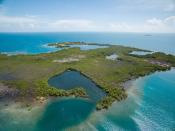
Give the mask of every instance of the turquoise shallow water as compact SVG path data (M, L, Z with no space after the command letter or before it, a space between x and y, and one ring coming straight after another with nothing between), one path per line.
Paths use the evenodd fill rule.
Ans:
M16 104L10 104L6 107L0 100L0 131L41 131L45 130L49 131L70 130L86 130L90 131L97 130L103 131L116 130L131 130L133 131L138 130L161 131L168 131L175 130L175 80L175 68L170 71L164 72L159 72L136 80L131 83L132 87L128 89L128 97L126 100L116 103L114 103L110 109L106 111L97 112L94 110L95 106L92 102L86 100L73 98L65 99L60 99L51 101L45 106L36 106L31 111ZM55 51L56 49L45 46L47 43L61 41L83 41L88 42L111 43L115 43L129 46L133 46L145 49L149 49L155 51L163 51L167 53L175 54L175 34L154 34L151 36L144 36L144 34L118 33L34 33L32 34L0 34L0 52L27 53L40 53L44 52Z
M128 94L128 98L123 101L114 103L107 111L96 112L94 103L90 101L81 99L74 98L60 99L50 101L46 106L42 107L36 107L30 111L27 110L20 107L12 106L11 105L7 106L1 105L0 112L0 130L5 131L20 131L18 130L27 131L48 131L71 130L75 131L79 130L96 131L94 130L105 131L117 130L136 131L144 130L155 131L171 131L175 129L175 109L174 111L175 103L175 69L165 72L159 72L136 80L131 83L131 87L127 90Z
M89 115L95 108L95 104L90 101L86 100L78 99L79 98L76 98L72 99L61 99L52 102L48 104L45 111L42 116L39 120L36 127L36 130L43 131L56 131L64 129L68 127L77 125L86 120Z
M83 32L79 33L78 32L76 33L0 33L0 52L17 53L41 53L46 52L55 51L56 49L45 46L47 43L56 42L75 41L94 42L100 43L119 44L121 45L135 47L157 51L163 51L163 52L175 54L175 34L152 34L152 36L147 36L146 37L144 33L94 33Z
M170 131L175 129L175 101L174 103L175 97L175 70L171 70L171 71L155 73L155 74L141 78L138 79L132 83L132 87L128 89L128 98L124 101L114 104L110 109L104 116L105 116L103 121L97 122L99 123L95 126L100 130L108 130L112 129L129 130L138 130L161 131Z

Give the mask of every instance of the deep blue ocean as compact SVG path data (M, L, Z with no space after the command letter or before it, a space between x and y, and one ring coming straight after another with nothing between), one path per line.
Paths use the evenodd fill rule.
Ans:
M85 131L127 131L171 131L175 130L175 69L165 72L157 72L151 75L132 81L130 87L127 91L128 95L127 99L113 104L107 111L95 111L95 105L89 101L81 99L71 98L63 98L48 102L44 107L37 106L29 110L25 108L21 108L21 106L16 103L5 107L0 100L0 131L57 131L61 130L78 131L80 130ZM161 51L167 53L175 54L175 34L156 34L146 35L142 33L70 33L8 33L4 34L0 33L0 52L7 53L21 53L34 54L55 51L57 49L46 47L47 43L69 41L78 41L103 43L116 44L135 47L152 50L153 51Z
M168 53L175 54L175 34L153 34L149 35L149 36L143 33L87 33L83 32L81 33L0 33L0 52L21 53L39 53L52 51L56 50L53 48L49 48L45 46L49 43L56 42L75 41L92 42L94 42L103 44L104 43L111 44L115 44L127 46L135 47L152 50L153 51L160 51Z

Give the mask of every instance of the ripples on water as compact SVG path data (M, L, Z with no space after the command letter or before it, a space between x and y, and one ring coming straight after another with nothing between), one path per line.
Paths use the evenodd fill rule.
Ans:
M107 111L95 112L93 104L83 100L77 100L73 98L69 100L63 100L49 103L47 106L39 107L34 107L30 112L27 108L22 108L16 104L6 106L1 101L0 106L0 131L16 131L23 130L27 131L50 130L55 130L59 128L67 128L70 130L101 130L99 131L108 130L150 130L154 131L175 130L175 81L175 71L174 69L170 71L157 73L137 80L133 82L132 87L128 89L128 98L121 102L117 102ZM132 46L155 51L163 51L169 53L175 54L175 43L174 45L175 38L174 34L154 34L150 37L146 37L142 34L104 33L43 33L37 33L33 34L0 34L0 52L14 52L39 53L53 51L58 49L45 47L46 43L62 41L83 41L87 42L110 43L115 43L127 46ZM56 108L52 105L56 104Z
M140 78L133 82L132 88L129 89L128 92L129 97L124 101L114 104L105 114L107 121L112 121L111 123L118 127L119 128L125 130L147 130L156 131L154 130L160 131L171 130L175 129L175 109L174 111L175 103L174 104L175 96L175 83L174 85L175 77L175 70L171 70L171 71L155 73L155 74L142 78ZM103 126L102 122L99 126Z
M156 131L173 130L175 126L175 109L174 111L175 103L175 83L174 85L175 77L175 69L165 72L161 72L142 78L138 79L132 82L132 87L128 89L128 98L123 101L114 103L110 109L106 111L101 111L99 112L95 111L95 105L87 100L71 98L67 99L61 99L56 101L52 101L45 107L41 108L35 108L30 111L10 106L1 106L0 111L0 130L6 131L10 131L12 129L15 131L22 129L38 131L43 130L55 130L64 129L77 131L78 130L98 130L102 131L107 130L145 130Z
M128 89L128 98L121 102L117 102L107 111L97 112L93 112L87 121L71 129L80 129L99 130L103 131L104 130L130 130L135 131L139 130L162 131L172 131L175 127L175 112L174 108L175 106L174 99L175 101L175 83L174 85L175 77L175 70L171 70L171 71L155 73L155 74L142 78L138 79L132 83L132 87Z

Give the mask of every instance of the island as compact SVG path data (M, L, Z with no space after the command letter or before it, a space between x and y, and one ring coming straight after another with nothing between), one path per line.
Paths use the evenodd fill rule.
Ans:
M55 52L32 55L30 54L22 54L9 56L5 54L0 54L0 99L7 99L24 102L28 105L37 100L42 101L46 99L51 99L55 97L70 97L68 96L80 97L91 100L96 103L96 109L99 110L103 109L107 109L111 106L113 102L120 101L128 97L127 96L126 89L124 85L127 81L135 79L143 76L148 75L157 71L165 71L170 69L175 66L175 56L168 54L160 52L154 52L150 54L142 55L136 55L131 53L135 51L149 52L151 51L146 50L109 44L88 43L82 42L62 42L58 43L52 43L47 46L52 46L63 49ZM66 89L63 87L56 87L50 84L51 79L64 73L68 73L64 75L78 75L78 77L85 76L82 78L85 82L87 81L91 81L94 88L75 87ZM99 48L91 50L82 50L78 47L72 48L71 45L85 45L90 46L94 45L99 46L108 46L105 48ZM100 97L97 97L93 95L95 94ZM94 89L97 92L93 93ZM76 81L74 84L76 85ZM80 86L84 84L82 83ZM97 93L101 93L100 95ZM90 96L94 96L93 98ZM65 83L61 84L64 85Z

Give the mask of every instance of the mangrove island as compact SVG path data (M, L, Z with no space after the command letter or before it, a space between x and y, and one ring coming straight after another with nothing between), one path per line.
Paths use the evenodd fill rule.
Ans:
M135 79L139 77L144 76L157 71L165 71L170 69L175 66L175 56L159 52L154 52L143 55L132 54L133 51L142 52L151 52L149 51L130 47L126 47L118 45L106 44L91 43L79 42L63 42L59 43L52 43L47 46L53 46L57 48L61 48L61 50L55 52L32 55L22 54L9 56L5 54L0 54L0 99L12 99L18 101L27 101L29 104L34 101L40 99L46 99L54 97L67 97L69 96L80 97L91 100L91 101L96 103L96 110L106 109L114 102L124 100L127 96L125 90L124 83L130 80ZM72 45L76 45L80 46L84 45L89 46L99 46L105 48L98 48L91 50L82 50L78 47L72 47Z

